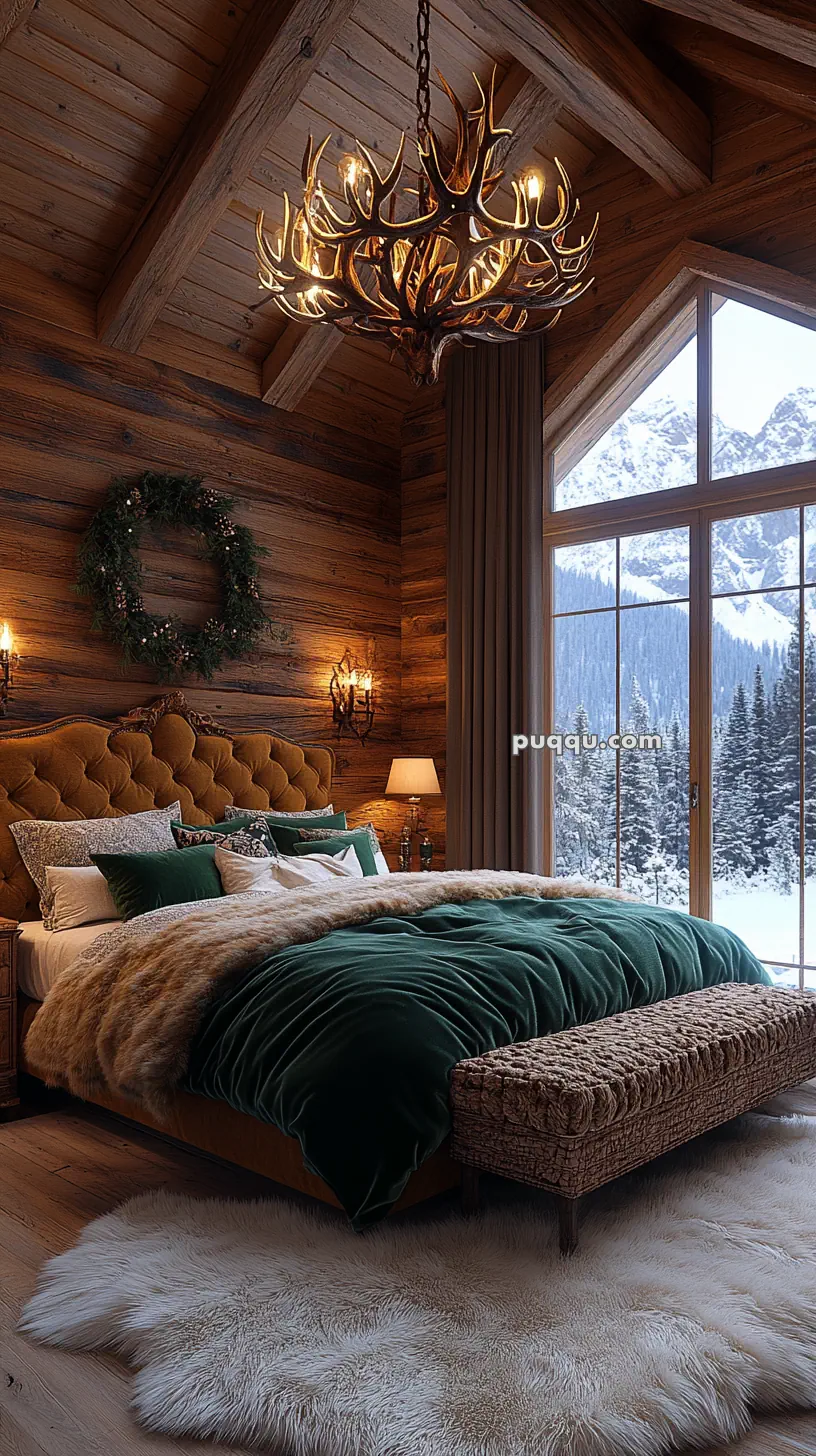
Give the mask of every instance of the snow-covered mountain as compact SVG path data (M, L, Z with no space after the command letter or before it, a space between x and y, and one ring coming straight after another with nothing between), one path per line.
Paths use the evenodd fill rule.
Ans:
M641 494L691 483L696 479L696 423L694 406L664 398L642 408L632 407L558 486L557 503L562 508ZM741 518L714 526L712 561L715 592L745 592L799 582L798 510ZM712 443L714 477L726 477L816 458L816 389L799 388L781 399L755 436L730 427L714 417ZM688 595L687 531L679 529L625 539L621 549L622 589L638 599L658 602ZM781 646L787 641L798 602L793 592L774 597L746 597L718 602L714 614L727 632L757 646L770 642ZM614 552L606 542L565 549L556 558L562 569L587 575L612 587L614 580ZM808 578L816 580L816 507L806 510L805 548Z

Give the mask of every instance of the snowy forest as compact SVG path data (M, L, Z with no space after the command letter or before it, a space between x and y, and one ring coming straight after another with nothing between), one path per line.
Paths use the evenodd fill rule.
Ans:
M636 676L632 680L621 731L659 734L664 742L660 750L567 753L555 763L556 872L615 883L616 758L620 758L621 882L625 887L659 904L688 907L688 743L686 718L675 711L665 720L652 713ZM798 886L800 757L799 726L799 629L797 623L772 681L762 662L755 662L751 676L736 682L728 710L715 720L713 760L714 879L719 888L767 888L787 897ZM816 643L806 624L804 649L806 702L805 747L805 844L807 873L816 869ZM570 723L558 724L557 729L584 734L598 730L581 704Z

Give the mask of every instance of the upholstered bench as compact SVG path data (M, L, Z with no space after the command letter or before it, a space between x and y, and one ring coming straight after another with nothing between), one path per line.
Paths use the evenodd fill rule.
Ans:
M816 994L763 986L731 983L677 997L528 1042L508 1046L458 1064L452 1074L453 1155L463 1166L463 1201L468 1212L477 1207L479 1170L494 1172L550 1191L558 1197L561 1252L570 1254L577 1245L577 1210L581 1196L816 1074Z

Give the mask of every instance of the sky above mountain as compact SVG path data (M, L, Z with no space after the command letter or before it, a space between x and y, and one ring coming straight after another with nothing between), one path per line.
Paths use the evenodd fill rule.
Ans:
M714 526L712 548L714 592L769 593L769 588L788 587L784 593L733 597L715 602L715 617L729 633L754 644L787 642L798 606L799 556L799 510L786 510L726 520ZM659 396L631 407L563 482L570 505L581 505L679 486L693 481L696 473L696 419L694 405ZM755 435L714 419L713 456L716 476L738 475L816 457L816 387L799 386L777 401ZM621 589L640 600L667 601L688 596L688 531L679 528L624 539L621 549ZM615 556L613 541L570 547L558 554L560 567L592 576L609 586L610 606L614 600ZM816 507L805 512L806 580L816 581ZM806 594L808 613L816 629L816 588Z

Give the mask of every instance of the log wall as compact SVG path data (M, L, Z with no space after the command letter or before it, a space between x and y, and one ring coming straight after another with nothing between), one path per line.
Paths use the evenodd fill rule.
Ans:
M24 269L0 289L0 620L10 621L21 657L5 727L35 724L73 712L109 717L146 703L169 685L148 668L122 668L117 650L91 628L91 606L74 592L78 543L113 477L152 469L202 474L208 484L235 497L235 514L269 551L260 571L264 606L279 628L250 658L225 665L211 685L194 678L178 682L194 705L234 728L267 727L301 741L333 742L328 686L331 669L347 645L361 656L375 639L378 712L374 734L365 747L347 737L340 742L335 801L358 818L372 816L391 840L402 806L382 800L388 770L400 733L400 451L371 434L339 430L310 417L279 412L217 383L97 345L61 294L58 309L45 286L38 298L24 290ZM196 538L164 533L146 538L142 555L148 606L195 623L219 607L219 589L211 567L200 560Z

